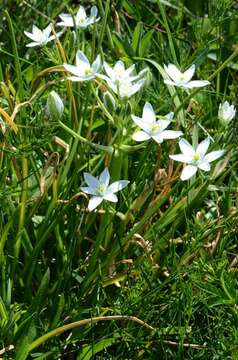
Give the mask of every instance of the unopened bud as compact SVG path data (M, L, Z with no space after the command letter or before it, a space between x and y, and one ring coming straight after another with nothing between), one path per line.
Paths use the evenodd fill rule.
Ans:
M223 126L227 126L235 116L236 112L234 105L229 105L229 104L226 100L224 103L219 105L218 117L220 121Z
M52 117L55 119L60 119L62 116L64 109L64 105L59 95L55 91L51 91L48 96L47 101L47 111L51 117Z
M115 110L116 106L116 103L114 98L110 92L108 91L107 91L103 93L103 100L104 104L108 110L108 111L112 111Z

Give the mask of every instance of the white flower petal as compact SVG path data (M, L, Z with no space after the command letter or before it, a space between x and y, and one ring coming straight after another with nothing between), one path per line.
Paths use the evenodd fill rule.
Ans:
M134 115L131 115L132 119L138 127L139 126L143 131L144 129L144 131L149 133L150 131L150 124L149 124L144 121L145 120Z
M95 75L100 69L102 65L101 57L102 56L98 55L92 65L92 70Z
M224 150L219 150L211 152L206 155L205 155L204 159L209 162L212 162L223 156L225 152Z
M189 88L189 89L202 87L206 86L210 84L210 82L205 80L193 80L195 81L191 81L183 85L185 88Z
M155 123L159 125L160 132L161 131L165 130L169 125L170 125L171 121L172 120L161 119L159 120Z
M109 64L105 62L104 61L103 65L106 73L110 79L114 79L114 72L111 66L109 66Z
M199 162L197 166L202 170L206 171L210 171L211 166L210 165L208 161L204 160L200 163Z
M182 181L188 180L190 178L197 172L197 167L193 165L187 165L187 167L186 165L182 171L181 176L182 177L180 177Z
M65 13L59 15L59 17L60 17L62 21L58 23L59 26L72 27L74 27L74 24L72 16L69 14L63 14Z
M169 155L169 156L172 160L184 163L189 163L191 159L191 156L183 154L176 154L174 155Z
M97 178L88 173L84 173L84 175L83 173L84 179L87 184L91 189L95 189L96 190L98 188L99 184L99 182Z
M29 43L25 46L27 47L31 47L40 46L42 45L37 42L30 42L32 43Z
M189 82L192 78L195 72L195 64L193 64L190 68L183 73L183 75L185 79L186 82Z
M76 66L79 67L83 66L84 70L86 68L91 68L88 58L86 56L82 51L78 50L76 54Z
M113 193L107 193L102 197L106 200L112 202L117 202L118 200L117 196Z
M125 70L124 75L125 77L129 77L133 72L135 68L135 64L131 65L128 69ZM137 79L137 76L133 78L134 81L136 77Z
M78 76L80 77L84 75L84 71L76 66L68 64L63 64L63 66L66 70L74 75Z
M209 147L210 143L210 138L208 137L200 143L197 147L196 149L196 153L200 155L201 157L202 158L203 158L207 151Z
M76 23L77 25L80 23L80 19L82 22L83 18L85 21L86 17L86 13L84 7L80 5L80 6L77 12L76 17Z
M151 124L155 122L156 122L156 116L152 106L149 102L146 102L144 106L143 111L142 117L144 122Z
M52 24L50 24L43 30L43 34L48 38L52 30Z
M161 144L163 141L163 137L161 132L157 134L151 136L153 140L157 142L159 144Z
M108 187L110 179L110 175L107 166L100 175L99 178L99 180L100 184L105 185L103 186Z
M87 81L93 79L93 78L92 76L88 77L82 77L74 76L70 76L72 77L67 77L67 79L75 82L80 82Z
M163 138L164 139L174 139L179 137L183 135L184 134L180 131L166 130L162 132L161 135Z
M166 119L172 121L173 117L174 117L174 113L172 112L170 112L163 117Z
M127 180L120 180L118 181L117 181L111 184L108 188L106 192L107 194L110 193L114 193L119 191L126 187L129 183L129 181Z
M37 37L41 38L42 34L42 30L40 29L35 25L33 25L32 29L32 33Z
M178 68L173 64L169 63L171 64L168 64L168 66L164 65L164 68L169 77L176 83L180 81L182 74Z
M32 41L36 40L36 36L33 34L29 32L25 31L24 30L24 34L32 40L34 40Z
M189 156L193 156L195 153L195 151L191 144L185 139L184 138L179 141L179 146L181 150L182 153Z
M152 137L145 132L143 131L137 131L137 132L133 134L132 139L138 142L144 141L147 140L148 140Z
M90 199L88 204L88 208L90 212L91 211L95 209L103 200L103 198L102 197L94 196L91 198Z
M114 66L113 71L114 69L114 73L124 73L125 69L125 67L124 63L120 60L119 61L118 60Z
M96 6L92 6L90 12L90 18L96 18L97 14L98 14L98 10Z
M81 189L84 193L92 195L98 195L97 191L95 191L97 190L90 187L81 187Z

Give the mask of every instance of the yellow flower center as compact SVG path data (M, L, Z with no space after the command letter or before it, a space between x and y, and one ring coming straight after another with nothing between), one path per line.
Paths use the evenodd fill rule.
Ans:
M180 81L184 81L185 79L184 75L182 73L180 76Z
M194 154L192 160L197 162L197 161L201 160L201 156L198 154Z
M152 123L150 127L151 133L156 133L159 129L159 128L158 124L154 123L153 124Z
M100 195L104 193L105 191L105 186L101 184L100 186L99 184L99 188L98 186L97 191Z
M92 74L92 70L90 69L86 69L85 71L85 75L91 75Z

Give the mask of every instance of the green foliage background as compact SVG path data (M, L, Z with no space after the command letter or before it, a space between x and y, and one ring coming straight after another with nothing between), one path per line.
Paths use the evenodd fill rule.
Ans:
M76 33L76 42L71 32L65 32L61 40L62 50L55 43L43 48L27 49L24 30L30 31L34 22L40 29L57 20L60 13L78 10L77 1L20 1L2 0L0 7L0 107L11 115L19 104L31 101L19 107L15 120L18 127L17 134L9 128L0 137L0 349L12 345L14 349L3 352L6 359L177 359L238 359L237 266L237 123L235 119L225 130L217 119L218 105L226 100L237 105L238 35L237 3L229 0L189 1L102 0L79 2L86 7L98 5L101 20L92 29ZM131 138L133 127L130 114L141 114L145 100L150 101L159 115L175 110L178 126L184 123L183 130L187 138L194 136L194 128L198 129L198 139L206 137L205 128L214 140L214 149L226 148L226 156L213 167L209 176L200 175L194 182L182 183L179 179L181 166L168 161L168 154L178 153L176 142L168 141L160 147L150 141L138 150L131 148L131 152L116 150L110 155L85 144L62 128L57 120L51 119L45 110L48 93L53 89L61 95L65 106L62 122L76 133L80 133L90 141L107 145L112 141L115 128L106 112L100 106L101 95L95 96L96 85L67 83L62 72L63 55L73 64L77 49L83 49L92 60L100 52L111 65L120 58L128 65L136 63L137 72L148 66L150 70L149 84L143 91L118 108L111 116L125 129L124 145L133 145ZM128 178L131 184L121 194L115 212L105 206L103 211L92 213L86 211L88 201L80 191L84 171L98 175L107 164L113 180ZM163 82L161 67L169 62L178 63L184 71L195 62L199 79L211 79L212 83L210 87L188 96L181 92L170 94ZM53 329L84 319L110 315L135 316L155 329L151 330L132 321L107 321L81 326L53 337L33 348L32 343Z

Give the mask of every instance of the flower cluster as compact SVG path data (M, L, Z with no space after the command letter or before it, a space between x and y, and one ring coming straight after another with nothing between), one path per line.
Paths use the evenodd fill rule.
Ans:
M200 170L207 172L211 169L210 163L224 155L224 150L218 150L207 153L210 143L210 138L209 136L194 148L185 138L181 138L184 132L177 130L167 129L174 122L174 112L169 112L168 114L157 116L152 106L149 102L145 102L141 118L133 114L131 116L135 126L140 128L133 133L132 139L137 142L141 142L153 139L157 144L161 144L164 140L180 138L178 143L182 154L169 155L170 159L180 162L185 164L180 177L182 181L188 180ZM107 62L102 60L101 56L97 55L94 61L91 63L83 51L77 50L76 54L75 65L64 63L63 66L66 72L69 74L68 79L75 82L92 81L103 82L107 88L103 95L104 102L110 102L114 110L116 106L115 94L120 99L127 99L136 94L145 84L148 69L144 69L137 74L135 70L136 66L133 64L127 68L121 59L112 66ZM81 188L83 192L91 196L88 206L89 211L93 210L102 203L103 199L114 203L118 201L116 193L123 189L129 184L129 180L122 180L116 181L109 185L110 179L109 168L105 168L98 178L93 176L88 173L84 173L84 179L87 185ZM164 66L165 75L164 84L171 86L175 86L188 91L194 88L201 88L209 85L211 83L206 80L192 80L195 73L195 64L189 67L186 71L182 72L178 67L170 63ZM59 14L61 20L57 25L63 27L86 29L88 27L98 22L100 18L97 17L98 11L96 6L92 7L88 17L83 6L80 6L75 17L71 14ZM51 36L52 28L51 23L45 29L41 30L33 24L32 33L25 31L25 35L34 41L26 45L29 47L38 46L44 46L49 42L61 36L62 32L54 33ZM60 118L63 114L64 108L63 104L58 94L53 91L50 94L47 101L47 109L52 116ZM226 101L219 106L218 118L223 125L227 126L235 116L236 112L235 108Z

